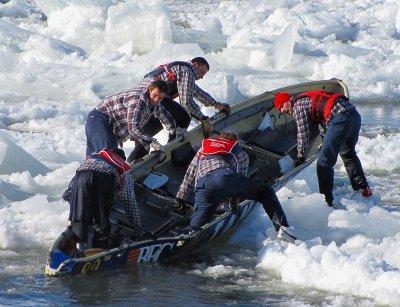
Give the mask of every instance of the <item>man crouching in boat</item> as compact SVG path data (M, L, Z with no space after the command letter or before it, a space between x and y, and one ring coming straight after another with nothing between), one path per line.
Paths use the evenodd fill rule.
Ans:
M293 243L297 239L289 230L289 226L284 212L274 190L267 184L246 177L249 164L249 157L238 141L238 136L232 132L221 132L220 138L208 138L203 140L202 146L190 164L177 194L177 203L182 202L187 196L190 189L195 187L195 205L190 220L190 226L184 230L187 232L198 229L211 220L213 214L220 203L230 198L254 200L261 203L265 211L271 220L279 238Z
M339 153L342 159L353 189L355 191L360 191L363 197L368 197L372 196L372 192L369 186L360 161L356 153L355 148L358 140L361 123L361 118L354 105L350 103L348 98L340 93L335 93L319 90L305 92L293 97L287 93L283 92L277 94L274 101L275 107L280 111L292 115L297 123L297 132L298 152L296 166L302 163L305 159L309 143L310 135L310 125L315 124L319 124L321 135L324 135L317 163L317 174L320 193L325 195L326 204L330 207L334 207L333 199L334 169Z
M132 226L134 236L138 238L142 237L145 233L142 228L138 208L135 197L133 179L129 171L131 167L125 161L125 155L122 149L103 149L99 153L93 154L79 166L69 186L71 191L69 199L63 198L70 201L70 214L69 218L75 238L77 242L76 246L78 253L82 253L91 243L88 238L89 230L89 226L92 225L98 235L106 238L109 234L110 227L108 221L111 206L115 200L123 203L126 214Z

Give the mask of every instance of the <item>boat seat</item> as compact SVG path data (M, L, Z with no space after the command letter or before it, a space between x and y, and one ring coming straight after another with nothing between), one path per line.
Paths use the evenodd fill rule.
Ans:
M279 131L268 128L258 134L252 139L251 143L256 146L278 155L283 156L282 157L286 155L297 146L297 139L293 137L283 136Z

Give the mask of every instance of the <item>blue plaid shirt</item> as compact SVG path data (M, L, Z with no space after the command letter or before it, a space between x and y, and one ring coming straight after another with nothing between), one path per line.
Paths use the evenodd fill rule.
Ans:
M152 106L149 94L148 86L151 82L139 84L136 88L105 97L101 103L96 108L96 110L105 114L112 120L114 132L116 135L119 143L125 142L132 137L144 143L151 143L152 136L146 134L143 129L151 115L155 115L171 134L175 133L176 125L174 118L160 103L155 106Z

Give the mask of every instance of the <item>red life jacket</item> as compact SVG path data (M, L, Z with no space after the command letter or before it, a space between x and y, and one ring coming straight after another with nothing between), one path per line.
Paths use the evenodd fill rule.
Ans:
M160 75L166 71L168 75L168 79L171 81L173 81L175 80L175 76L170 68L171 66L172 65L165 64L161 64L145 75L144 78L151 76L157 78L155 79L160 79Z
M130 165L124 161L124 159L114 152L112 150L105 148L99 152L99 155L109 162L110 163L115 166L119 175L119 183L120 187L122 187L123 181L123 174L131 169Z
M334 93L321 90L316 90L314 91L305 92L297 96L298 98L307 96L312 99L311 116L312 121L321 123L327 121L330 113L334 105L335 100L340 97L346 97L340 93Z
M234 147L238 142L239 141L233 140L228 140L216 138L217 139L211 138L207 138L202 141L202 146L200 150L199 151L200 156L205 155L224 155L231 154Z
M234 153L234 151L240 147L236 146L239 142L235 140L229 140L216 138L216 139L211 138L207 138L202 141L202 146L199 151L199 159L207 159L207 157L213 157L217 158L224 160L228 163L233 160L236 165L236 172L239 172L239 164ZM229 160L229 154L232 157Z
M169 89L167 95L171 97L172 99L176 98L178 94L177 83L176 77L171 69L171 67L175 66L176 65L185 66L189 68L195 73L193 69L192 65L187 62L179 61L176 61L165 64L163 64L155 68L144 76L144 78L151 77L149 76L156 78L156 79L160 79L160 75L164 73L165 72L167 72L169 80L165 82L168 84Z

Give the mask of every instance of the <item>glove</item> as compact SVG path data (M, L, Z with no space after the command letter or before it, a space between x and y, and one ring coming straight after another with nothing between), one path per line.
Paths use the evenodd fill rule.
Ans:
M150 143L149 147L155 151L161 150L162 146L157 140L153 138L151 143Z
M240 200L236 198L229 198L228 202L229 206L229 208L233 214L237 215L239 211L239 207L238 207Z
M176 131L175 133L177 137L183 137L186 131L186 128L178 127L177 126Z
M184 214L184 207L185 205L184 200L183 200L179 198L175 198L174 201L173 205L175 210L180 213L183 214Z
M144 148L148 153L150 150L150 146L151 142L144 142L142 143Z
M201 124L203 129L203 133L206 138L208 138L212 133L214 128L213 127L212 123L211 123L209 118L208 117L204 117L202 121L201 119Z
M71 197L72 189L72 188L70 185L67 190L65 190L62 196L62 199L65 201L69 202Z
M305 158L303 157L298 157L294 162L294 166L296 167L302 164L303 162L304 164Z
M141 236L137 237L136 236L134 241L138 241L151 240L155 240L156 238L154 234L148 231L145 231Z
M320 134L322 141L321 139L321 143L318 148L318 151L320 151L322 147L322 143L324 139L325 134L324 136L324 134Z
M215 109L222 112L226 114L227 117L230 114L231 110L230 105L226 103L218 103L215 105Z

